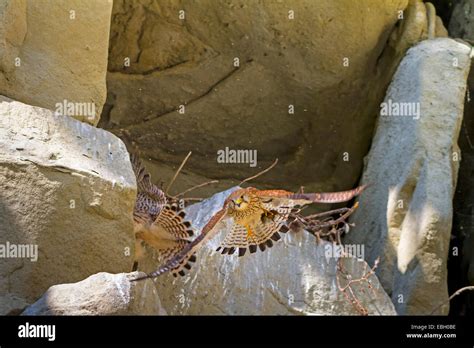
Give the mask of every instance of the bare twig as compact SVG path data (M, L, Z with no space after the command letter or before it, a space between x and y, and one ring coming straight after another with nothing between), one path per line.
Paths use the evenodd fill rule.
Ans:
M313 219L325 217L332 215L345 213L351 209L349 208L345 207L343 208L337 209L323 212L306 216L307 219Z
M372 289L372 286L369 278L374 274L379 262L379 258L376 259L373 267L368 270L362 277L353 280L350 274L346 273L343 265L342 264L343 257L340 257L337 263L337 268L338 274L342 274L347 281L346 285L341 287L340 279L336 273L336 280L339 290L343 293L346 298L354 307L361 315L368 315L368 310L364 307L362 303L358 298L352 286L357 283L367 283L369 288Z
M176 199L182 196L187 193L204 186L211 184L217 183L220 181L216 180L210 180L212 181L205 182L201 184L197 185L194 186L172 197Z
M320 229L322 229L327 227L336 228L334 227L341 223L345 223L345 220L356 210L358 206L358 202L351 208L342 208L335 211L330 211L325 213L333 213L337 211L341 211L348 210L338 218L334 220L332 219L325 221L321 222L317 221L312 221L310 220L314 220L314 216L315 215L306 217L306 219L310 221L309 226L312 227L316 227ZM321 214L314 214L316 215L320 215L325 214L323 213Z
M459 295L465 291L470 291L474 290L474 286L468 286L461 288L454 292L449 298L434 309L430 314L431 315L432 315L444 305L448 303L455 297Z
M315 236L318 244L323 239L333 242L337 244L341 244L341 236L349 231L350 227L355 226L346 222L347 218L357 209L358 203L356 202L353 207L347 209L347 207L306 216L301 215L299 211L295 213L291 213L290 215L295 221L289 226L291 230L295 232L303 229L309 232ZM337 219L332 216L338 214L340 215Z
M304 216L300 214L301 210L289 215L295 220L289 226L291 231L298 231L303 229L314 235L318 244L323 239L327 240L337 245L342 245L341 236L353 225L346 222L347 218L358 208L358 201L352 207L348 208L347 207L310 215ZM337 263L336 282L339 289L347 300L361 315L368 315L368 311L358 297L356 292L353 286L358 283L366 283L368 288L375 292L369 278L374 274L379 262L377 258L373 267L369 270L366 263L363 276L357 279L352 279L352 276L346 272L342 263L343 259L350 255L343 251L343 252ZM343 287L341 283L341 277L346 278L346 283Z
M192 153L192 151L191 150L182 162L181 165L180 165L172 179L168 185L165 191L165 192L167 195L172 185L180 172L184 166L186 162L191 155Z
M238 186L240 186L244 183L256 178L267 172L273 168L278 162L278 157L269 167L262 171L251 177L247 178L240 182Z
M338 209L310 215L305 218L309 219L313 219L319 217L341 213L342 214L341 218L345 219L354 212L354 210L358 208L359 204L357 201L353 206L352 208L346 208L348 207Z

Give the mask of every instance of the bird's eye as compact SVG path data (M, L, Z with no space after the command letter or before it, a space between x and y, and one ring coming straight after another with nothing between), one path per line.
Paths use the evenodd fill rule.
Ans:
M241 204L242 202L242 197L240 197L234 202L237 204Z

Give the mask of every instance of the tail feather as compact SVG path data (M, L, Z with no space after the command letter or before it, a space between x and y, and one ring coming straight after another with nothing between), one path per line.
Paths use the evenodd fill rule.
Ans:
M178 267L174 268L170 271L173 275L174 277L181 276L185 276L187 271L189 271L191 268L196 259L195 254L191 254L186 257L180 262Z
M201 242L203 242L207 235L202 233L196 238L196 239L187 245L184 249L155 271L146 275L130 280L133 281L137 281L149 278L154 278L159 276L165 273L170 272L174 274L185 275L184 270L186 264L189 264L189 262L195 262L196 258L195 254Z

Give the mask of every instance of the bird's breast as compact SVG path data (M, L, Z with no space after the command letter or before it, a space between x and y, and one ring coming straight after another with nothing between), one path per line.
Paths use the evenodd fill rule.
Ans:
M235 222L240 225L245 226L252 226L259 223L261 215L263 212L261 205L256 202L251 202L246 209L242 210L236 210L233 215Z

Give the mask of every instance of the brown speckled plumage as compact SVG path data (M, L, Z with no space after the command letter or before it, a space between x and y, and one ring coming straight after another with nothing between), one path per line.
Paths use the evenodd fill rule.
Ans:
M138 192L133 214L134 224L134 231L137 242L134 269L137 267L139 258L142 253L142 247L141 242L143 241L153 248L157 252L159 257L165 264L186 247L190 242L188 238L193 235L193 230L190 222L185 220L185 213L180 204L180 202L169 197L158 187L151 182L150 176L140 162L137 155L131 154L131 160L133 169L136 176ZM188 261L182 268L170 270L176 276L177 274L184 275L184 269L190 269L191 267ZM192 262L193 258L188 259Z
M165 264L156 271L144 277L140 277L136 280L155 277L167 272L182 268L203 244L207 240L211 238L222 228L218 227L222 221L226 220L230 221L231 225L229 232L217 250L224 254L234 254L237 250L239 256L243 256L248 249L252 253L256 252L258 248L263 251L281 238L279 233L286 233L289 229L288 224L292 222L290 217L291 211L298 210L296 207L314 203L336 203L348 201L358 195L364 190L365 185L349 191L325 193L295 193L283 190L261 190L251 187L237 190L230 194L225 201L221 210L214 214L203 228L199 236Z

